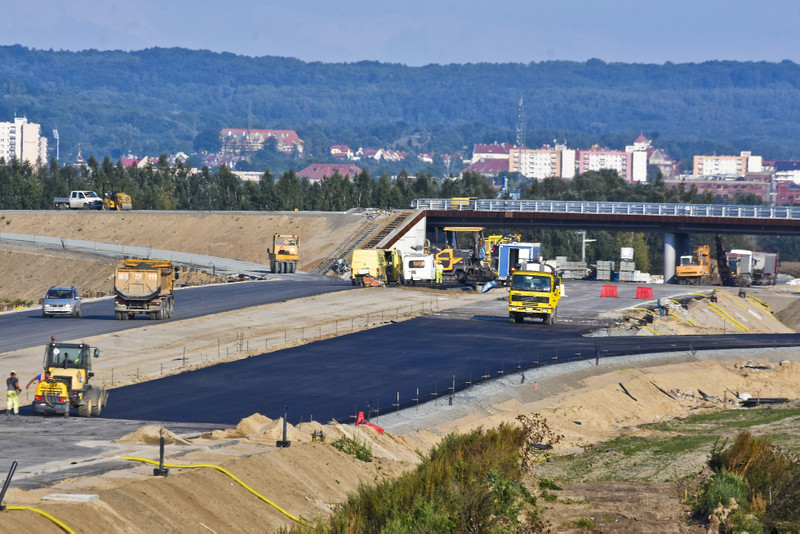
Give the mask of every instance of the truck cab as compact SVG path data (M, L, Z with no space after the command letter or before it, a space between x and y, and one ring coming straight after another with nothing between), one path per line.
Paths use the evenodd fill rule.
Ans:
M514 323L522 323L525 317L542 318L544 324L550 325L555 323L557 315L557 308L561 295L561 278L550 272L526 271L521 270L512 273L509 294L509 322Z

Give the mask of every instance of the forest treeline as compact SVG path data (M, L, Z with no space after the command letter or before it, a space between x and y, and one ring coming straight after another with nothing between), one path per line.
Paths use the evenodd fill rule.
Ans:
M780 63L720 61L661 65L557 61L522 64L457 64L416 67L372 62L330 64L278 57L250 57L204 51L156 48L131 52L89 50L78 52L29 49L21 46L1 46L0 51L0 121L22 116L41 125L48 138L53 127L59 129L61 161L73 161L80 147L84 156L109 157L216 150L219 132L223 127L294 129L305 142L306 161L324 160L332 144L426 152L469 154L474 143L515 142L520 98L524 100L526 145L532 147L565 139L570 147L588 147L596 143L621 150L642 132L678 160L690 161L693 154L734 154L747 149L768 159L800 158L795 140L800 136L800 67L789 60Z
M51 159L49 166L37 167L14 160L8 164L0 164L0 210L26 210L54 209L53 197L67 196L71 190L93 190L100 193L106 183L114 190L131 194L134 210L282 211L346 211L353 208L406 209L414 198L442 198L463 197L496 198L496 189L489 179L477 173L464 173L463 177L440 179L421 173L413 174L402 172L393 180L384 174L375 178L364 170L352 180L337 174L314 183L290 170L276 177L266 169L258 181L244 181L224 167L213 171L205 167L198 170L180 163L171 167L163 154L155 164L128 168L106 157L101 163L91 156L84 167L63 166ZM530 183L522 189L521 199L693 203L714 203L713 196L699 194L694 187L688 189L667 187L660 178L649 184L629 184L612 170L589 171L569 181L552 178ZM586 249L587 261L618 259L620 247L634 246L637 266L641 271L661 272L664 237L657 233L613 233L588 229L588 238L598 240ZM581 255L581 238L574 231L530 230L523 233L523 239L540 241L548 258L562 255L576 261ZM787 247L788 259L800 258L800 246L795 246L796 240L783 238L776 246ZM730 242L742 248L755 248L752 238L740 238ZM708 236L694 236L693 239L713 243Z

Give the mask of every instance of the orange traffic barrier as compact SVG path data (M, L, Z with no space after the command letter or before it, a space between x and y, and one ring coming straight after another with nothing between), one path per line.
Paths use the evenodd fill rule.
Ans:
M637 287L636 295L636 299L642 299L653 300L653 287L645 287L639 286L641 287Z
M364 412L360 410L357 419L356 426L361 425L366 425L372 427L380 433L384 433L384 429L366 420L364 416Z
M601 297L611 297L618 298L617 291L617 286L613 285L602 285L601 290Z

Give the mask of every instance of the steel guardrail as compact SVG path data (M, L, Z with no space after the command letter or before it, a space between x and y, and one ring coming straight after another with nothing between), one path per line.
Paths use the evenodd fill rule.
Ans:
M501 212L508 211L542 213L591 214L598 215L624 215L731 218L750 219L793 220L800 219L800 206L713 205L699 204L586 201L527 200L479 199L449 199L424 198L412 200L411 205L413 209L443 211L478 211Z

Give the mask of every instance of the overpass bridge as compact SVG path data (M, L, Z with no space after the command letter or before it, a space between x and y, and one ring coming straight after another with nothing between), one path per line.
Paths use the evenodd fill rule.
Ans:
M800 207L784 206L721 205L625 202L479 199L427 199L415 199L410 207L423 211L427 228L454 225L467 225L502 228L588 229L614 231L657 232L665 234L664 257L664 276L667 281L674 277L676 262L676 249L681 253L689 252L689 235L695 233L794 236L800 235Z

